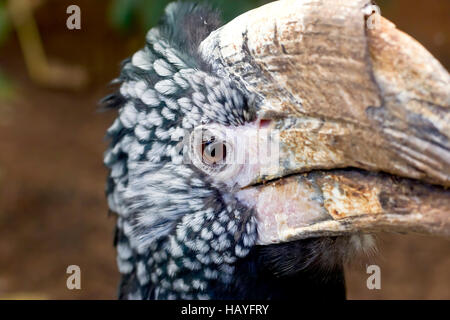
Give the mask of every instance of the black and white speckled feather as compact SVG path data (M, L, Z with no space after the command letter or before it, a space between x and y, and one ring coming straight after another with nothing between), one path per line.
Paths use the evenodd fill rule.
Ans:
M207 176L192 166L183 163L183 136L196 126L212 122L236 127L251 119L245 97L227 80L216 77L196 53L198 45L210 32L218 27L217 13L193 4L177 3L168 6L162 24L148 31L146 46L124 62L120 77L116 82L121 83L119 92L106 98L105 105L119 107L119 116L107 132L112 142L103 160L110 170L107 192L110 209L118 214L116 243L118 254L117 258L119 269L122 274L121 297L131 299L194 299L211 298L212 287L219 283L230 283L236 258L246 256L256 240L256 225L252 213L231 196L224 195L226 188L211 184Z

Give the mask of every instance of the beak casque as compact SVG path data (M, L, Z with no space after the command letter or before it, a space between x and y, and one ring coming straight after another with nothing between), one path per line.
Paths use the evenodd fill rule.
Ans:
M450 192L445 189L450 186L450 75L424 47L376 13L372 14L371 0L285 0L271 3L243 14L210 35L200 46L201 54L217 68L217 74L232 78L247 93L256 97L258 118L270 120L270 127L278 132L280 165L269 173L255 177L254 185L244 190L244 197L257 208L261 244L318 236L386 230L403 232L410 231L450 236Z

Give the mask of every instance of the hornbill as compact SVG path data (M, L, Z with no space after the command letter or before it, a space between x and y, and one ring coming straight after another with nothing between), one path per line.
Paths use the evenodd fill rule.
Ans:
M450 234L450 132L450 75L420 44L373 11L370 0L285 0L271 3L250 11L221 26L218 12L203 5L181 2L169 4L160 23L147 33L145 46L124 62L119 79L120 89L103 100L105 106L118 108L118 117L108 131L111 143L103 159L109 171L106 193L110 209L118 215L115 240L118 267L122 276L118 297L125 299L238 299L345 298L343 265L358 253L373 250L373 234L379 231L413 232L446 236Z

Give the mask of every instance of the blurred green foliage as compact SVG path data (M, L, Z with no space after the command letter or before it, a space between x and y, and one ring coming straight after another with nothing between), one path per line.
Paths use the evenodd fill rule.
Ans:
M130 31L134 28L138 28L145 31L156 24L157 24L164 11L164 10L168 3L175 1L173 0L155 0L151 1L145 0L112 0L109 12L109 16L112 26L124 32ZM213 7L219 9L222 14L223 21L228 21L242 13L271 1L269 0L243 0L237 1L221 0L198 1L199 2L209 3Z
M0 47L7 38L11 30L11 26L10 22L8 18L6 7L6 1L4 0L0 0Z
M6 6L6 0L0 0L0 47L7 39L9 34L12 29L10 21L8 17ZM11 82L0 69L0 100L3 100L11 98L13 94L13 86Z

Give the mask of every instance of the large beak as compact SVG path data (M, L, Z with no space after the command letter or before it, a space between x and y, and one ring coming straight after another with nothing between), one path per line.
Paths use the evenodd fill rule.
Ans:
M279 165L254 176L252 185L242 191L243 197L257 208L261 244L318 236L387 230L404 232L411 231L450 236L450 192L445 189L450 186L450 75L428 51L412 38L395 28L393 24L372 11L371 0L287 0L274 2L246 13L211 34L201 45L202 55L215 65L219 74L233 79L250 95L255 97L258 118L268 120L279 141Z

